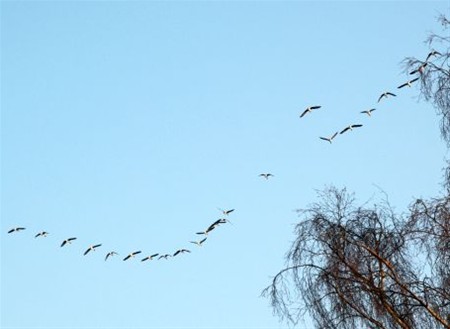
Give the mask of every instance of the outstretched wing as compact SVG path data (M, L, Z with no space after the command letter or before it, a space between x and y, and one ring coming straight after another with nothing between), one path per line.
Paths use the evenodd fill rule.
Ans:
M300 119L301 118L307 114L307 113L311 110L307 109L300 115Z
M438 55L440 55L442 54L436 51L433 51L431 52L427 55L426 60L427 62L430 58L430 57Z
M340 134L342 134L351 129L349 128L351 127L347 127L341 131Z

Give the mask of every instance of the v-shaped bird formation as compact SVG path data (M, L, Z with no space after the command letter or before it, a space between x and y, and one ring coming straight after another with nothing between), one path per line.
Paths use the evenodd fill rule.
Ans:
M436 50L432 50L427 56L425 61L421 62L419 66L408 74L413 75L418 74L416 77L401 84L396 89L401 89L407 87L412 87L413 83L417 82L424 73L429 63L431 58L437 58L443 55ZM346 132L354 130L354 128L358 128L364 125L357 123L359 124L351 124L344 128L339 132L339 130L335 132L328 136L320 136L319 138L330 143L331 144L337 136L342 134ZM312 105L314 106L309 106L301 112L300 117L302 118L316 110L323 108L321 105ZM377 103L390 98L397 97L397 95L389 91L385 91L380 94L377 100ZM377 109L371 108L366 110L360 111L361 114L365 114L369 117L371 117L373 113ZM269 177L265 177L266 179Z
M209 234L218 227L229 222L228 216L236 210L234 209L222 209L218 208L224 217L216 220L208 226L202 231L195 232L196 235L201 236L199 240L188 241L189 243L194 244L198 247L202 247L209 238ZM441 53L434 50L428 54L425 61L420 64L417 68L410 72L411 75L418 74L418 76L399 85L396 89L401 89L405 87L412 87L412 84L419 80L424 73L431 58L441 56ZM178 257L184 254L190 254L191 250L184 248L179 248L170 253L164 253L154 252L146 253L145 257L141 258L141 263L147 262L155 259L159 260L163 259L167 260L171 258ZM363 127L363 125L358 123L354 123L334 132L330 135L326 137L319 137L319 138L332 144L336 137L345 133L350 132L358 128ZM102 243L97 243L86 246L88 247L81 253L85 256L92 254L102 247ZM300 115L300 118L304 118L306 115L310 115L317 110L322 109L321 105L308 106ZM64 239L60 242L60 247L68 248L68 246L73 244L78 238L73 236ZM135 258L143 252L140 250L136 250L125 254L123 261L129 261ZM398 96L390 91L384 91L378 98L377 103L379 103L383 100ZM22 233L27 228L18 226L10 229L6 232L13 235ZM104 256L104 261L114 258L120 254L116 251L110 249ZM50 236L49 232L43 230L36 233L33 238L44 238ZM366 110L360 111L360 114L364 114L371 117L376 108L371 108ZM269 173L262 173L257 175L267 180L275 175Z
M185 248L175 249L174 253L150 253L140 260L142 262L146 262L155 259L159 260L163 259L167 260L182 254L187 254L191 253L191 250ZM195 234L206 236L213 230L220 225L231 222L226 218L219 218L209 225L204 231L198 232ZM87 247L82 254L86 256L91 253L102 247L102 242L97 244L92 244ZM122 260L124 261L128 261L136 257L143 252L140 250L129 252ZM76 237L65 238L60 244L60 247L66 247L79 238ZM17 234L27 229L24 227L14 227L7 231L8 234ZM113 250L106 253L103 260L106 261L119 254L119 253ZM198 241L189 241L189 243L193 243L199 247L203 246L208 237L206 237ZM34 238L43 237L47 237L50 233L46 231L40 231L34 235ZM224 216L230 215L235 209L224 210L219 208L219 209Z

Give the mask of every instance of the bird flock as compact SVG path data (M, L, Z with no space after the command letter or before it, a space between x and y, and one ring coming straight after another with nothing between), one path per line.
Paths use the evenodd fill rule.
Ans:
M427 56L424 62L423 62L415 69L408 74L413 75L418 74L418 76L398 86L397 89L401 89L405 87L412 87L412 84L420 79L420 77L425 71L430 59L433 57L441 56L442 54L435 50L432 50ZM359 124L351 124L339 131L337 131L328 136L319 136L320 139L328 142L331 144L338 135L341 135L347 132L363 126L364 125L357 123ZM322 105L312 105L314 106L309 106L300 114L300 118L302 118L306 115L322 108ZM384 91L378 98L377 103L385 99L398 96L390 91ZM377 110L374 108L371 108L360 112L361 114L365 114L369 117L371 117L373 112ZM266 179L269 177L265 177Z
M217 219L202 231L196 232L196 235L201 236L199 240L188 241L196 246L201 248L208 238L210 233L222 224L231 223L228 217L235 209L224 210L219 208L222 214L222 218ZM396 87L399 89L406 87L412 87L412 84L420 79L420 76L424 73L429 62L430 58L440 56L442 54L434 50L429 53L424 62L410 73L410 75L414 75L418 74L418 76ZM147 254L145 257L141 258L141 262L147 262L155 259L159 260L172 258L182 254L192 253L190 249L182 248L176 250L171 253L163 253L155 252ZM319 138L331 144L337 136L364 126L361 124L351 124L338 131L334 132L330 136L324 137L320 136ZM100 242L88 246L82 254L86 256L96 251L103 246ZM306 108L300 115L301 118L323 107L319 105L313 105ZM77 240L77 237L70 237L62 240L59 246L66 248ZM129 253L121 260L128 261L135 258L143 252L140 249ZM398 96L388 91L384 91L379 97L377 103L385 99ZM116 250L110 250L105 254L104 261L120 255ZM7 234L16 234L27 229L24 227L15 227L8 230ZM46 231L40 231L34 235L34 238L46 238L50 233ZM360 112L360 113L371 117L376 108L371 108ZM275 175L270 173L262 173L257 176L267 180Z
M231 223L227 217L236 209L231 209L227 210L219 209L224 217L216 220L207 227L204 231L196 232L196 234L204 236L201 240L190 241L188 242L194 244L198 247L202 247L207 239L210 232L222 224ZM173 253L152 253L140 259L142 263L148 261L155 259L161 260L162 259L168 259L186 253L191 253L191 250L184 248L175 250ZM82 256L86 256L90 253L95 251L103 245L99 243L90 245L85 249ZM78 239L77 237L70 237L61 241L60 247L66 247ZM121 260L127 261L142 253L141 249L129 253ZM8 230L7 234L16 234L27 229L24 227L15 227ZM114 256L119 256L119 252L112 250L107 252L103 260L106 261ZM48 236L49 232L45 231L41 231L34 235L34 238L43 238Z

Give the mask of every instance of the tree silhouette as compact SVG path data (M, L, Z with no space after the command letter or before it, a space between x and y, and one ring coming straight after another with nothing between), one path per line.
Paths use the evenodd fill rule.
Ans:
M305 218L295 227L296 238L286 257L287 266L274 277L271 284L263 291L263 295L269 297L274 311L283 318L295 324L305 312L309 313L318 328L450 328L450 198L437 199L430 202L418 200L413 204L407 217L396 215L387 201L370 207L356 207L353 196L346 191L330 187L318 193L319 201L298 212Z
M275 313L288 322L296 325L305 313L309 314L317 328L450 328L450 161L445 170L444 184L447 192L446 196L426 201L419 199L412 203L406 214L400 215L395 213L386 198L379 204L356 206L354 196L346 191L331 187L319 192L317 202L298 212L303 219L296 225L295 234L296 238L286 256L286 266L274 276L270 285L264 289L262 295L269 298ZM438 18L443 25L444 37L432 33L426 41L430 47L430 53L423 59L405 58L405 72L418 76L420 81L420 97L433 104L441 120L441 136L450 147L450 37L448 33L450 22L444 15Z
M443 27L443 36L433 33L427 38L426 42L430 48L430 53L426 58L420 59L413 57L409 57L404 60L405 72L413 72L425 65L424 69L418 72L420 76L420 96L434 106L438 114L441 118L441 135L449 147L450 145L450 65L449 61L450 57L450 36L449 32L450 26L450 22L445 16L441 15L438 19ZM433 55L434 51L438 52Z

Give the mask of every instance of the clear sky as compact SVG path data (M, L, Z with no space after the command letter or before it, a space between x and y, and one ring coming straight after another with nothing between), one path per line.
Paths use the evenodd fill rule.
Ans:
M275 2L105 2L1 1L1 328L284 328L260 294L283 264L283 256L294 239L293 226L298 220L295 210L317 200L315 191L331 184L354 191L361 203L384 190L399 213L405 211L412 198L437 196L440 192L446 149L439 136L438 119L431 105L417 99L418 87L396 89L410 77L402 72L401 61L408 56L425 58L430 48L423 42L431 31L442 32L436 16L449 12L449 2ZM188 242L222 215L218 208L236 210L228 218L233 222L216 228L201 248ZM172 253L182 247L193 251L168 260L139 261L150 253ZM320 139L353 123L364 124L357 130L337 136L332 145ZM376 102L380 94L388 89L399 96ZM323 106L300 119L299 114L309 105ZM143 250L139 257L125 262L121 259L134 250ZM81 255L90 244L103 245L86 256ZM59 244L72 235L78 239L62 249ZM121 254L105 262L105 254L112 249ZM9 228L23 226L27 230L7 235ZM359 112L373 107L377 109L371 118ZM266 181L257 175L270 171L275 177ZM48 237L34 239L35 233L44 230L50 233Z

